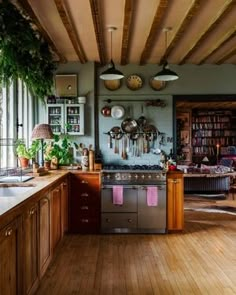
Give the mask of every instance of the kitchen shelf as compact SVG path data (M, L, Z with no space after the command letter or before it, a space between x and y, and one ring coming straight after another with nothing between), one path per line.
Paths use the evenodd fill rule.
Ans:
M84 135L84 104L48 104L47 107L47 117L48 123L51 127L54 134L59 134L63 132L67 133L71 135Z

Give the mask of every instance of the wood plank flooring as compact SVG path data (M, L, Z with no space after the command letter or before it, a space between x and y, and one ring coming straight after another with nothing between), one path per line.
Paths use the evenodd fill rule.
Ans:
M37 295L66 295L99 294L103 295L120 294L146 295L157 294L165 295L172 294L186 295L195 294L209 294L220 295L236 294L236 215L185 211L185 230L181 233L174 233L166 235L157 234L139 235L66 235L58 249L57 253L40 286Z

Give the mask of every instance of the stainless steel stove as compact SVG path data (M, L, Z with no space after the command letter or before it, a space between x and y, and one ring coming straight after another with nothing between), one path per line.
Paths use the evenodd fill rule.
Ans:
M124 165L105 165L102 171L101 209L101 228L102 232L107 233L166 233L166 173L160 166L156 165L147 166L131 165L132 166ZM158 192L158 205L153 207L147 206L147 194L148 186L156 187ZM119 185L123 193L123 205L117 205L113 203L113 188L118 185Z
M104 169L102 171L102 183L105 185L113 184L111 185L120 184L124 185L126 184L130 185L134 184L149 185L153 185L164 184L166 181L166 173L160 166L156 165L149 165L151 166L145 165L142 166L138 165L111 165L109 166L104 166Z

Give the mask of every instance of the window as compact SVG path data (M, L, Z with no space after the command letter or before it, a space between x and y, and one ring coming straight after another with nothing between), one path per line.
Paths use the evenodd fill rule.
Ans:
M16 156L14 150L14 144L15 140L20 138L25 140L25 144L29 145L31 140L30 139L31 133L34 125L35 119L35 100L30 93L22 81L18 80L13 82L6 86L0 86L0 168L15 167L18 165Z

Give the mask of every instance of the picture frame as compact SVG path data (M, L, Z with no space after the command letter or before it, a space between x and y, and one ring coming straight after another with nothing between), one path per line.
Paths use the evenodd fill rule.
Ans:
M188 112L182 112L184 113L179 113L177 119L181 120L183 123L183 128L188 128L190 125L190 113Z
M55 76L55 80L56 96L59 97L77 97L78 95L78 75L76 74L58 74Z

